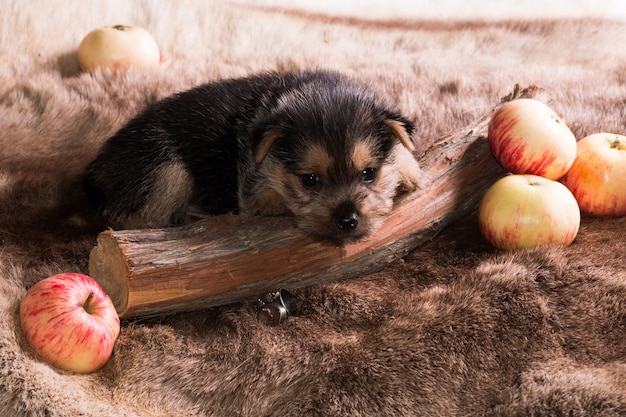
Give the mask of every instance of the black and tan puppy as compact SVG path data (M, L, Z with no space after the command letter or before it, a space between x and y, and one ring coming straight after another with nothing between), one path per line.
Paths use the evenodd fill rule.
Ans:
M236 211L243 215L292 215L299 227L307 232L339 243L358 239L373 232L392 208L394 197L401 191L410 191L420 186L421 172L411 152L414 148L410 136L414 125L365 89L335 72L312 71L292 73L269 73L207 84L162 100L132 120L105 143L98 156L89 166L85 180L87 192L92 201L108 218L113 228L154 228L183 223L191 206L200 207L206 214L219 214Z

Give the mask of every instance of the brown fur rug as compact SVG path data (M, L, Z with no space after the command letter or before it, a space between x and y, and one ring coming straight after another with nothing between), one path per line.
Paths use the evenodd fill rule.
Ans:
M461 21L404 19L388 20L342 17L196 1L156 2L97 1L65 3L2 0L0 6L0 220L0 416L625 416L626 408L626 219L583 218L579 235L571 247L510 253L496 252L480 239L474 214L458 220L437 237L381 273L293 291L303 302L303 315L274 328L256 322L249 302L157 319L124 322L114 356L102 370L90 375L72 375L51 367L34 355L22 338L17 315L20 298L31 284L55 272L87 270L87 256L101 228L85 205L77 179L101 142L139 109L164 95L208 80L279 68L334 68L367 81L394 100L417 123L421 147L487 113L516 84L537 84L551 91L555 109L565 117L577 137L600 131L624 132L626 128L626 48L622 47L626 24L619 21L584 19ZM81 38L95 26L130 22L147 28L161 45L164 61L157 71L91 75L79 72L74 53Z

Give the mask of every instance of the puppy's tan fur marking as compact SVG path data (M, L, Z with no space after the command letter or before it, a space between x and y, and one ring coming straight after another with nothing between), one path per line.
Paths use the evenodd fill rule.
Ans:
M148 191L149 195L146 203L140 211L129 216L125 222L125 227L159 227L165 227L172 223L181 222L184 218L186 211L188 202L191 197L193 186L193 181L187 170L182 163L172 162L161 166L156 169L155 178L152 189ZM175 213L173 217L171 213Z
M398 179L397 190L404 193L411 192L415 190L425 188L430 181L427 175L422 171L412 153L405 147L397 143L392 150L390 157L393 161L393 165L399 177Z
M380 163L373 156L372 147L372 143L367 140L362 140L355 143L352 150L351 161L355 166L357 170L363 170L369 167L376 167Z
M260 168L260 173L263 177L264 181L258 184L251 192L251 198L242 202L241 212L245 215L247 213L257 215L274 216L278 215L289 214L289 210L284 197L285 193L285 182L289 175L281 164L277 164L272 158L266 158Z
M281 128L273 128L264 134L262 139L257 147L254 157L255 162L257 165L261 163L277 139L281 138L285 134Z
M303 172L298 172L298 174L315 173L319 175L326 176L329 171L331 166L335 163L335 158L329 154L327 149L323 146L318 144L312 144L307 148L302 169Z
M273 189L267 188L260 191L257 195L255 201L257 208L255 214L267 216L273 216L287 214L288 212L284 199L280 193Z
M390 119L383 121L390 129L395 138L400 141L401 144L410 151L412 152L416 149L406 130L401 122L396 120Z

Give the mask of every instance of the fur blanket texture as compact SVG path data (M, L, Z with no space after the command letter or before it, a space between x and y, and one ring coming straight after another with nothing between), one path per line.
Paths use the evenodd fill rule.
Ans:
M124 321L113 358L99 371L85 376L60 371L38 358L23 339L18 317L19 301L29 287L46 276L65 271L87 272L88 256L100 229L81 192L80 175L102 142L140 109L166 95L208 81L271 69L331 68L368 82L416 122L420 149L486 114L517 84L536 84L550 91L554 109L562 115L578 138L600 131L626 134L626 23L618 18L573 18L440 19L408 13L335 14L284 7L202 1L37 1L1 0L0 5L0 379L0 416L94 417L299 416L626 416L626 218L604 219L583 216L580 233L570 247L513 252L495 251L480 238L475 212L450 224L443 232L382 272L292 291L302 302L302 315L273 328L257 322L251 310L254 299L208 310L150 319ZM162 63L157 70L90 74L79 71L75 51L82 37L95 27L121 23L141 25L154 35L162 50Z

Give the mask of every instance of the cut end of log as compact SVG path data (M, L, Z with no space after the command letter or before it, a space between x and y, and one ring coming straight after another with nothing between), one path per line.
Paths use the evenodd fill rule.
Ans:
M128 272L128 268L124 261L125 259L120 248L115 240L112 236L111 230L100 233L97 239L97 244L90 253L89 260L89 275L95 279L107 293L111 299L119 315L123 317L128 307L129 295Z

